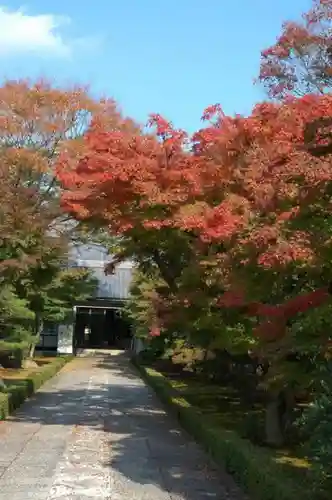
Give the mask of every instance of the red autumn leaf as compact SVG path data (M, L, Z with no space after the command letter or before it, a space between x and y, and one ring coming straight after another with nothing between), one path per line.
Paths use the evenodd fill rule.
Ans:
M332 78L331 63L332 45L330 32L332 16L332 0L314 0L312 8L304 14L300 22L288 22L283 25L281 34L274 45L261 52L261 65L259 79L266 87L271 97L283 98L291 93L297 96L318 92L322 93L331 89Z

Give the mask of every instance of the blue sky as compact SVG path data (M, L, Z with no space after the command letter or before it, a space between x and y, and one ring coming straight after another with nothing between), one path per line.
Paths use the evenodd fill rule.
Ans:
M263 89L253 85L253 78L258 74L260 50L272 44L280 31L283 20L296 19L311 5L311 0L279 0L272 2L265 0L169 0L161 3L156 0L97 0L93 2L80 0L28 0L24 3L12 0L4 3L0 0L0 50L1 78L45 76L64 84L77 83L89 84L94 93L114 97L126 114L143 123L151 111L161 113L179 127L192 131L200 126L200 116L207 105L220 102L226 113L249 113L253 104L264 98Z

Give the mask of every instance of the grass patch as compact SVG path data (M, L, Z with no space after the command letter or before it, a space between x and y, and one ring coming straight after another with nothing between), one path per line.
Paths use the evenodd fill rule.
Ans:
M183 427L192 434L195 439L203 445L216 461L226 467L227 471L231 473L243 488L254 500L293 500L297 498L304 500L312 500L310 464L299 454L295 454L293 450L274 450L256 445L241 436L241 431L243 424L244 411L256 415L259 420L263 410L259 405L244 409L237 391L229 387L210 386L196 380L169 379L152 368L140 365L134 360L135 365L143 377L155 391L161 400L175 413Z
M230 386L208 385L200 381L187 379L183 380L169 378L164 374L173 388L177 390L190 404L201 409L202 412L219 423L218 424L230 430L235 430L241 434L244 432L244 425L246 417L251 416L255 414L257 421L262 422L264 410L261 404L257 403L250 405L245 405L238 391L234 388Z
M46 357L34 358L38 365L37 367L25 369L0 369L0 376L4 381L6 385L6 390L0 394L0 420L4 420L28 398L38 390L45 382L53 377L71 358L67 356L58 356L60 357L44 358Z

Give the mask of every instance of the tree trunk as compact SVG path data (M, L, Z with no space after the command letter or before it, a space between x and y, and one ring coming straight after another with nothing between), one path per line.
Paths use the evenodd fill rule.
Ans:
M30 360L34 358L36 345L38 341L39 340L37 340L33 342L30 347L29 354L29 358Z
M159 250L155 250L153 253L153 259L158 268L160 273L166 284L167 284L171 291L175 292L177 291L177 287L175 282L175 278L174 274L172 270L163 260L158 251Z
M6 389L6 385L1 377L0 378L0 392L4 391ZM2 365L0 365L0 368L2 368Z
M204 350L203 360L205 363L208 359L209 353L209 347L206 347Z
M266 406L265 417L265 439L266 443L270 446L276 447L280 447L284 442L284 438L282 422L280 414L280 393L272 397L268 402Z
M282 446L285 441L285 435L292 421L292 415L295 401L293 390L289 387L287 387L272 396L266 407L265 422L265 431L266 443L271 446L278 447Z
M35 315L35 335L29 351L29 360L33 359L35 352L36 345L37 345L40 339L40 336L43 329L43 320L41 316L37 313Z
M283 390L281 395L282 399L281 412L280 416L284 434L287 432L292 423L293 412L295 405L295 399L294 390L290 387L288 387Z

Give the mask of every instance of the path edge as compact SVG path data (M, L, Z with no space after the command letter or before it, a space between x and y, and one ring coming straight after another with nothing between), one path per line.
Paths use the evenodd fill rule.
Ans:
M206 415L202 414L199 409L191 405L168 381L162 374L150 367L140 364L136 358L132 357L131 362L145 382L152 388L159 399L171 413L175 415L182 427L203 447L216 463L222 467L233 476L237 484L254 500L294 500L294 498L301 498L301 500L309 500L311 496L280 472L276 465L263 450L259 450L247 440L238 436L234 432L215 426Z
M49 363L38 371L29 373L27 377L18 381L18 384L10 386L6 392L0 392L0 422L5 420L9 417L27 400L34 394L48 381L60 373L63 367L69 363L74 358L71 356L57 356Z

